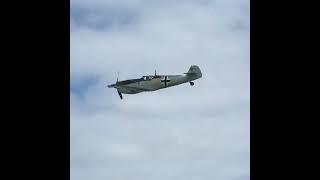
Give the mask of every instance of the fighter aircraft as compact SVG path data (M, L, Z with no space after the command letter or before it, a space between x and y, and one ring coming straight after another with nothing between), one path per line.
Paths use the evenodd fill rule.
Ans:
M117 78L117 82L114 84L108 85L109 88L116 88L121 99L123 99L122 93L125 94L134 94L138 93L143 92L153 91L181 84L189 82L192 87L194 84L193 80L194 80L198 79L202 77L202 74L200 68L196 65L192 65L189 69L187 73L185 73L182 75L157 75L155 70L155 75L142 76L141 78L135 79L131 79L122 81L118 81L118 76Z

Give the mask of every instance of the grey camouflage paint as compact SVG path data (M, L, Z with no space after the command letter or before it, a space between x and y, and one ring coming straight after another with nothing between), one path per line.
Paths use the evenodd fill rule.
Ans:
M122 96L121 93L126 94L134 94L146 91L153 91L161 89L166 88L193 81L202 77L202 74L200 68L196 65L192 65L187 73L185 73L182 75L163 75L145 76L141 77L143 78L135 79L131 79L122 81L118 81L118 82L114 84L108 85L109 88L116 88L122 100ZM193 85L193 82L189 84Z

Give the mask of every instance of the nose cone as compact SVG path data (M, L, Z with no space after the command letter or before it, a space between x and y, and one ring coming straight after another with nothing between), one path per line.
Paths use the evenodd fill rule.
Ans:
M111 88L115 86L115 84L110 84L112 85L108 85L108 88Z

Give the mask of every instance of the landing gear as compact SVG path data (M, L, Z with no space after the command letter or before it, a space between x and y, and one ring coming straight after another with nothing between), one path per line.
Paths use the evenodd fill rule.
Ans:
M190 82L190 85L193 86L194 84L194 82Z

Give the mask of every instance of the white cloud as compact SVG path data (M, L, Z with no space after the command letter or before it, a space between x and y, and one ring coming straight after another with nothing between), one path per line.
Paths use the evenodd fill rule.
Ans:
M249 12L249 0L207 1L153 1L71 0L71 7L75 13L71 15L71 58L71 79L72 85L82 81L82 85L71 88L71 179L131 179L249 179L249 103L250 99ZM139 77L145 74L153 74L156 67L158 74L180 74L187 71L191 64L199 64L204 76L195 82L195 87L186 84L158 91L133 95L124 95L124 100L119 99L116 90L107 88L107 85L115 82L118 70L120 70L120 80ZM96 79L90 83L84 81L91 78Z

